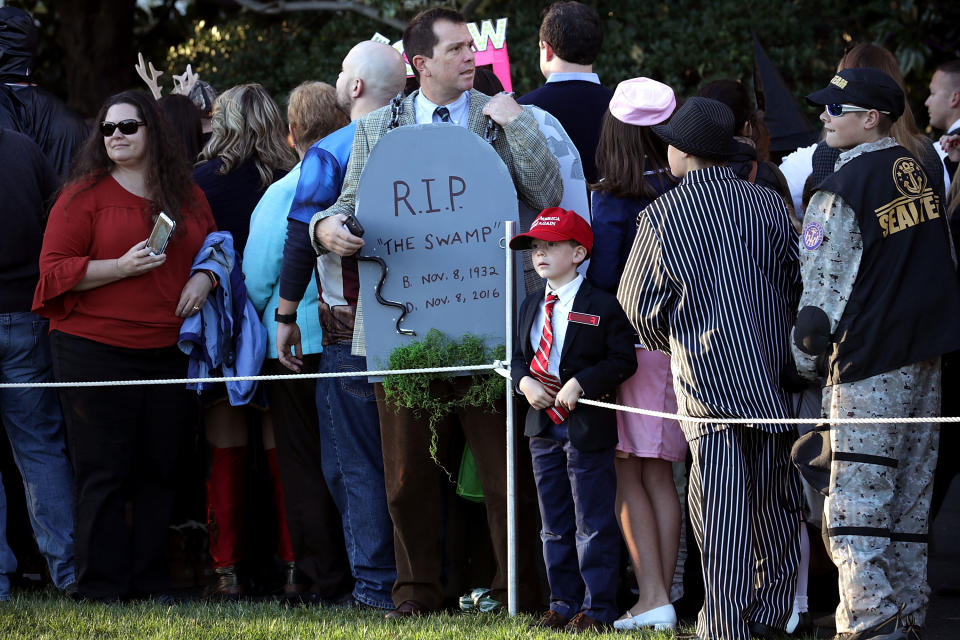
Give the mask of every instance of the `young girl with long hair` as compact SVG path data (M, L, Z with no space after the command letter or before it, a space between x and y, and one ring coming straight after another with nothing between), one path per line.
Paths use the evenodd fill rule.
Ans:
M637 602L613 625L618 628L674 628L677 618L668 596L676 564L681 519L680 507L672 472L672 462L685 460L687 444L677 421L617 412L619 442L615 462L617 477L616 512L637 582L639 596ZM594 285L616 293L635 236L637 217L647 205L677 182L669 171L665 144L649 127L667 121L677 104L671 87L647 78L635 78L619 84L604 117L596 158L600 181L592 187L594 248L587 276ZM669 357L658 351L648 351L637 345L638 371L619 387L618 403L676 413L676 400L673 391Z

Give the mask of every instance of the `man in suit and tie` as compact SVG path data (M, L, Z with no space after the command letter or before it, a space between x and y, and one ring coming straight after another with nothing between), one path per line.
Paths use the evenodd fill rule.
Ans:
M356 131L341 195L335 204L312 217L309 234L319 256L331 251L345 257L355 254L365 243L343 226L347 216L355 212L358 181L371 151L383 135L394 126L440 122L454 123L484 137L489 121L497 125L493 147L507 167L520 198L537 211L560 203L562 184L556 159L550 152L532 114L505 93L490 98L472 89L474 74L473 40L461 14L451 10L433 7L412 18L403 35L405 53L420 82L420 87L396 106L379 109L356 121ZM401 618L439 610L443 602L441 515L446 475L430 460L429 447L431 435L426 418L405 409L385 403L379 384L377 388L388 508L394 524L394 542L398 577L393 589L394 609L386 617ZM457 416L474 456L483 488L497 568L491 588L493 598L505 603L507 582L505 454L505 433L502 406L499 414L476 409ZM536 568L529 553L518 553L520 581L532 587L520 593L520 608L536 608ZM443 393L464 394L470 380L461 377L444 383ZM535 531L527 509L519 508L518 528L522 543L524 530ZM358 313L353 342L354 351L364 349L362 314ZM439 450L444 451L451 426L446 421L437 427Z

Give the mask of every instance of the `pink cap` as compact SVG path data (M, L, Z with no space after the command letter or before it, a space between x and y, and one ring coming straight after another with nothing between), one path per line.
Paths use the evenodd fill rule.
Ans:
M676 107L676 99L673 91L669 86L646 77L640 77L623 81L618 85L610 102L609 109L612 115L624 123L639 126L649 126L661 123L668 119Z

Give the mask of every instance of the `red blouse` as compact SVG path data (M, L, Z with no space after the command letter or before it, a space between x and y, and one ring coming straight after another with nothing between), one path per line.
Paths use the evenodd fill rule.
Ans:
M115 259L123 255L134 245L147 238L152 228L148 213L152 202L128 192L113 178L107 176L85 191L82 184L75 183L65 187L49 215L39 261L40 277L33 301L33 311L50 319L50 329L111 345L129 348L159 348L176 344L183 319L174 315L182 290L188 280L192 264L208 233L216 231L216 225L203 192L194 185L190 199L183 204L185 221L178 225L166 249L167 260L161 266L139 276L126 278L86 291L69 291L84 277L90 260Z

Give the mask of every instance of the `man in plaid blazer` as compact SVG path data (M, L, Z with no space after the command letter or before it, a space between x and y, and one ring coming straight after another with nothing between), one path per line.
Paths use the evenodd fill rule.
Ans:
M559 204L563 188L556 158L551 154L533 116L506 93L491 98L472 89L474 73L473 40L462 16L453 10L433 8L414 16L404 33L404 49L422 87L400 102L399 115L388 105L358 120L351 155L340 197L333 206L316 214L310 222L310 237L318 254L332 251L346 258L361 249L364 240L350 233L342 222L354 212L359 179L371 150L392 125L399 126L449 121L484 137L490 121L496 124L493 147L507 166L519 197L536 211ZM386 617L401 618L439 610L444 600L442 518L447 477L430 459L429 448L431 435L426 418L385 402L380 384L376 386L388 507L394 524L394 542L398 577L393 589L394 609ZM444 456L452 427L459 423L474 456L483 489L497 569L491 585L491 597L506 602L507 565L504 407L495 413L480 409L465 410L437 425L439 455ZM518 552L521 609L536 610L539 605L535 549L536 505L529 459L518 461L518 484L530 490L517 492L526 503L518 507L518 536L520 544L532 545ZM470 379L461 377L435 385L437 394L464 394ZM362 314L358 312L354 335L354 353L363 348Z

